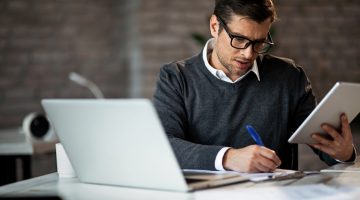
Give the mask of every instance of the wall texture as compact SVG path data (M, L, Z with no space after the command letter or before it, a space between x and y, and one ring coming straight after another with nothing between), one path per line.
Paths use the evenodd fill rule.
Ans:
M100 1L92 0L0 0L0 128L9 128L19 126L23 118L27 113L35 111L41 112L40 99L45 98L93 98L88 90L69 81L67 77L69 72L74 71L83 75L99 85L106 97L112 98L133 97L146 97L151 98L159 68L165 63L197 54L203 47L191 36L197 33L209 39L208 22L214 6L213 0L192 1L188 0L178 1L156 0L146 1L104 0ZM340 1L311 0L299 1L290 1L275 1L280 19L274 25L274 38L276 46L272 52L277 55L292 58L305 69L312 81L317 98L321 99L327 90L337 81L360 81L359 41L360 29L358 23L360 12L360 1Z
M278 45L274 53L291 58L304 67L312 81L315 93L321 99L324 95L333 85L337 81L347 81L360 82L360 51L358 47L360 44L360 27L357 25L360 18L360 2L356 1L343 1L339 0L333 1L318 0L312 1L309 0L301 1L290 0L292 1L278 1L278 8L280 19L275 25L276 34L275 39Z
M303 66L312 81L315 93L320 100L336 81L349 81L360 82L360 60L359 56L360 28L357 24L360 17L360 3L356 1L332 1L320 0L312 1L308 0L304 1L290 0L292 1L275 1L280 19L274 25L273 38L276 44L272 52L274 54L294 59L299 65ZM213 0L191 1L176 1L156 0L154 1L143 1L140 16L140 29L141 39L145 40L142 45L145 73L151 75L145 81L148 88L144 88L144 96L150 96L154 83L153 71L158 71L159 67L167 62L188 57L200 51L200 49L191 37L191 33L199 33L209 38L208 20L213 10Z
M40 99L45 98L93 98L92 93L68 80L68 74L74 70L97 83L107 97L124 97L128 95L129 60L128 51L128 38L130 28L128 22L135 13L129 7L128 1L108 0L97 1L93 0L60 0L0 0L0 128L10 128L19 126L22 120L27 113L36 111L41 112Z

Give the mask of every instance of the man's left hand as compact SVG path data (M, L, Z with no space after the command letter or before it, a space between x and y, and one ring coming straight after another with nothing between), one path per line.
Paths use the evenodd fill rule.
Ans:
M324 131L328 133L328 134L332 139L327 138L323 136L318 133L314 133L311 137L318 142L315 144L308 144L317 149L326 153L335 159L342 161L348 161L352 157L354 149L353 148L353 139L351 129L346 115L342 114L340 117L341 123L341 128L340 132L330 125L325 123L321 126Z

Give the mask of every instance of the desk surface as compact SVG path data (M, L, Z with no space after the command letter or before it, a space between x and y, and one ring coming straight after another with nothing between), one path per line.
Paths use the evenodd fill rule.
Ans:
M250 198L255 199L259 198L274 199L309 199L313 198L320 199L360 199L360 172L340 172L332 173L323 173L316 175L307 176L301 179L286 180L280 181L256 183L248 182L210 189L189 193L185 193L161 191L131 188L80 183L77 178L58 178L57 173L54 173L15 183L0 187L0 196L28 195L35 196L52 196L57 195L65 199L120 199L124 198L129 199L204 199L215 199Z
M33 147L31 143L25 135L26 134L20 134L18 130L19 129L9 129L7 130L1 130L0 133L0 155L32 155L33 153Z

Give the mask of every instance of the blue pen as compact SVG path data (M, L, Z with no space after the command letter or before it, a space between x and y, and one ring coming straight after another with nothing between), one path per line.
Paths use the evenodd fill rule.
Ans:
M253 139L256 143L257 145L264 146L264 143L262 141L260 136L259 135L251 125L246 125L246 128L248 132Z

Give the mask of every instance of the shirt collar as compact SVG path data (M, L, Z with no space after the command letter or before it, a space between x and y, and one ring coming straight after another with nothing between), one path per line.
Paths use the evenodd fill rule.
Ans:
M238 80L232 81L222 70L216 69L210 65L209 60L210 57L213 50L214 44L214 38L212 38L208 40L203 50L202 55L206 68L210 71L212 75L221 80L231 83L235 83L241 80L242 79L252 71L256 76L258 80L259 81L260 81L260 77L258 67L257 62L255 59L251 69L245 74L237 79Z

